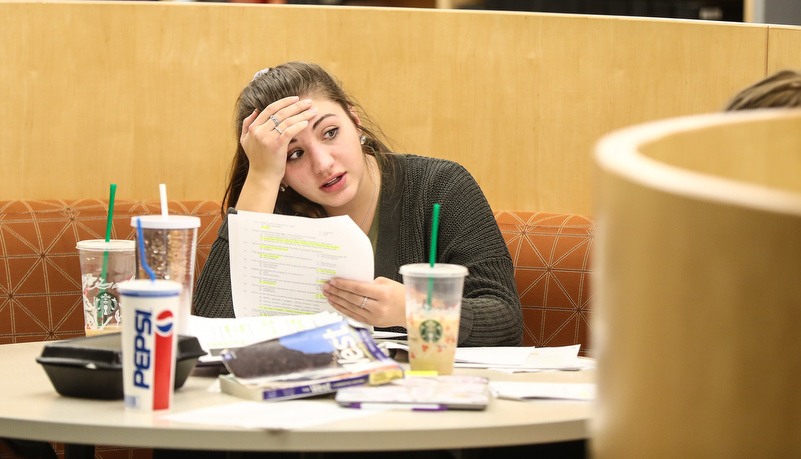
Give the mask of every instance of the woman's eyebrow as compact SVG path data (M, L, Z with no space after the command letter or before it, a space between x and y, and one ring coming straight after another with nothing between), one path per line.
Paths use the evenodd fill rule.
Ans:
M313 130L316 129L319 124L325 119L332 116L337 116L333 113L327 113L319 118L317 121L315 121L312 127ZM293 138L294 139L290 140L289 145L290 145L297 142L297 140Z
M314 123L312 127L314 131L317 127L322 121L328 117L332 116L336 116L335 115L334 113L329 113L322 116L316 121Z

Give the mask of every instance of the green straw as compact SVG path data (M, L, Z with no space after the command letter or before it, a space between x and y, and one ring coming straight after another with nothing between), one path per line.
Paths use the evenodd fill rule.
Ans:
M436 257L436 251L438 232L440 205L440 204L436 202L433 206L432 230L431 243L430 254L429 258L430 266L434 268Z
M112 226L114 201L116 189L116 184L110 184L110 194L108 207L107 224L105 238L106 243L110 242ZM106 283L108 259L108 251L105 249L101 274L101 285ZM97 302L97 308L98 324L103 323L103 319L102 302ZM100 297L105 294L105 288L97 295Z
M433 268L436 260L436 250L438 234L439 217L440 207L440 203L435 203L433 206L432 231L430 249L429 262L431 267ZM428 286L428 295L426 303L426 307L430 309L431 305L431 300L433 292L433 277L429 277Z

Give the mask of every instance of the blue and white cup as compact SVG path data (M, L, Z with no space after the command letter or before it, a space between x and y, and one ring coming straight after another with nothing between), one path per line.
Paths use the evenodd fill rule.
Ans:
M174 386L178 336L178 317L182 287L180 283L167 280L150 280L138 279L122 283L118 287L121 305L125 309L126 319L123 323L122 330L123 388L126 408L144 411L164 410L171 408Z

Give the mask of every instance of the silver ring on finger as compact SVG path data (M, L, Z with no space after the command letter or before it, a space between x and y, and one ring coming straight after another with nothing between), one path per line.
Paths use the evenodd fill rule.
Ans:
M365 309L366 301L367 303L368 298L369 297L365 296L360 306L362 308L360 309Z
M279 132L279 136L280 135L284 132L280 129L279 128L276 124L276 127L274 129Z
M270 117L269 117L274 123L276 127L278 127L280 123L274 115L270 115Z

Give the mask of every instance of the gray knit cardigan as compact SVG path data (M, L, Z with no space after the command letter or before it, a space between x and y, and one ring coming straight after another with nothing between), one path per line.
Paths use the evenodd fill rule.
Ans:
M467 170L455 162L419 156L393 154L382 159L382 181L379 232L375 257L375 275L403 282L398 269L404 264L427 262L431 235L433 203L441 204L437 244L436 262L458 264L468 267L469 274L465 281L458 346L518 346L522 344L523 323L521 306L515 285L513 264L490 207L479 186ZM196 285L193 302L193 314L206 317L234 317L231 288L227 220L221 226Z

